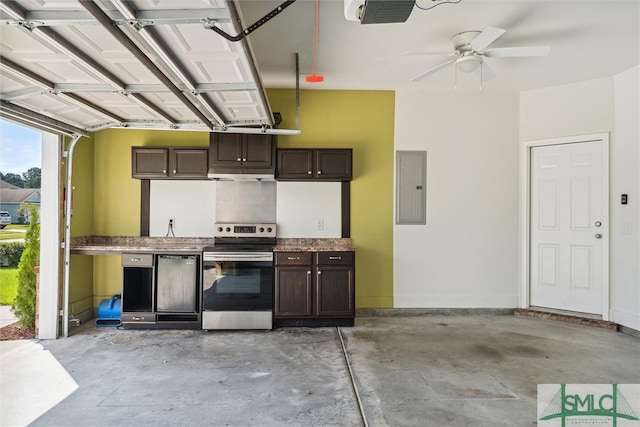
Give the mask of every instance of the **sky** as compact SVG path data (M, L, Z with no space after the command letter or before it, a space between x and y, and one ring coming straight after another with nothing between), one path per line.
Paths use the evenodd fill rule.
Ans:
M41 168L41 132L6 121L0 119L0 170L3 174L12 173L21 175L33 167Z

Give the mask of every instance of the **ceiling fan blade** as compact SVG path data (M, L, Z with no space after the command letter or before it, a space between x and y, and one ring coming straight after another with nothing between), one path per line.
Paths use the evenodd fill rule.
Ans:
M457 60L456 59L452 59L452 60L447 61L429 69L413 78L412 81L417 81L427 77L428 76L453 63Z
M487 27L469 44L470 48L475 51L481 51L485 49L492 43L507 31L500 28L491 27Z
M528 47L517 47L497 48L489 49L484 52L484 56L489 57L525 57L548 56L551 50L550 46L530 46Z

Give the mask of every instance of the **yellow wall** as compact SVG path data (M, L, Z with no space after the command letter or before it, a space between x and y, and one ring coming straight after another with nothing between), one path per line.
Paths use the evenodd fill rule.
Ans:
M278 136L278 147L353 148L354 158L353 170L354 178L351 184L351 237L356 250L356 304L358 308L370 307L393 308L393 190L394 124L395 93L391 91L345 91L305 90L300 92L299 122L301 134L294 136ZM295 90L267 90L268 96L273 111L282 113L283 122L278 127L285 129L295 129Z
M94 137L95 144L94 191L93 203L94 217L93 234L107 236L140 236L140 180L131 178L131 146L209 146L209 134L205 132L143 130L110 129L96 133ZM94 256L94 263L93 281L94 306L98 305L101 300L121 292L121 264L119 256Z
M209 135L205 132L142 130L108 129L95 134L95 161L94 234L99 235L124 236L139 236L140 228L140 180L131 178L131 146L168 146L172 145L189 146L209 146Z
M71 225L71 236L93 235L93 196L94 176L93 172L94 158L94 149L93 138L80 138L75 147L73 157L72 190L73 209ZM93 256L78 256L72 255L70 261L70 287L69 291L70 313L76 315L86 310L90 310L94 307L93 288Z
M393 177L394 93L389 91L317 91L305 90L300 93L300 128L303 134L295 136L278 136L278 147L352 147L354 155L354 179L351 184L351 236L356 249L356 307L393 307L392 235L393 229ZM204 132L110 129L98 132L93 137L93 161L86 161L84 173L93 174L93 194L85 194L75 202L90 210L87 204L92 204L93 218L92 231L86 234L118 236L138 236L140 221L140 181L131 178L131 146L158 145L208 146L209 134ZM93 261L93 306L97 307L100 301L120 292L121 280L120 258L116 256L94 256ZM295 92L291 90L267 90L272 110L281 113L283 118L280 128L295 129ZM71 289L82 286L72 275ZM76 266L72 265L75 274Z

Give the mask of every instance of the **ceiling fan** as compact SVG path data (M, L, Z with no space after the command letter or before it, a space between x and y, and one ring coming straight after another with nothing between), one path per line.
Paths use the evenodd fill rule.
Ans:
M452 57L452 58L425 71L413 78L413 81L420 80L442 69L451 64L455 64L457 70L469 73L479 69L484 73L491 75L486 71L490 71L484 61L485 58L498 57L525 57L548 56L550 52L550 46L507 47L501 48L488 48L491 44L507 31L502 28L488 27L481 31L467 31L456 34L451 38L454 48L454 52L415 52L410 54L423 55L444 55Z

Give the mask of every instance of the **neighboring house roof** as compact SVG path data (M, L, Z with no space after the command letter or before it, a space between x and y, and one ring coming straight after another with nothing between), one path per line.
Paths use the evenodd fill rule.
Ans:
M26 189L15 187L17 188L0 188L0 203L5 204L19 204L25 202L36 203L40 203L41 199L41 190L39 189L28 188Z
M0 180L0 189L14 189L21 188L12 184Z

